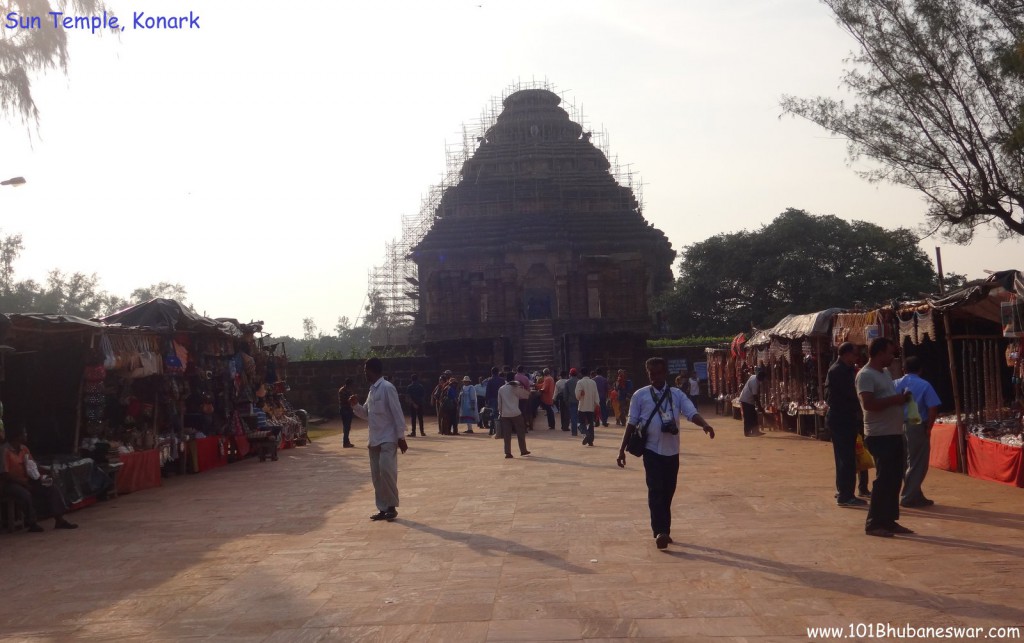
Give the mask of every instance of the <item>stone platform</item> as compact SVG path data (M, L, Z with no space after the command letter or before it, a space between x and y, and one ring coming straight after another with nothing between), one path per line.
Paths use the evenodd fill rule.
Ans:
M277 463L248 460L203 474L168 480L163 488L121 497L71 515L81 529L33 534L0 534L0 639L16 640L439 641L619 639L769 641L808 641L807 627L878 623L919 627L1024 625L1024 491L941 471L930 471L924 487L938 505L926 510L905 510L901 522L919 535L884 539L863 536L864 509L836 508L832 495L834 474L831 445L781 432L745 439L739 422L708 415L719 434L712 442L691 425L684 430L680 486L674 506L673 546L658 552L650 536L642 464L630 456L625 471L614 466L621 428L599 428L593 449L564 433L540 428L527 436L532 456L504 460L500 443L484 435L441 437L428 420L428 436L410 439L411 450L400 458L401 513L395 523L376 523L365 448L341 449L340 434L282 454ZM365 444L365 425L355 424L354 442Z

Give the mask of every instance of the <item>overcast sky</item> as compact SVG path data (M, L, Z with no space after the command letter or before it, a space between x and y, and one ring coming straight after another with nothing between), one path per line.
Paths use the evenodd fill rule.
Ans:
M72 33L69 76L53 73L37 80L35 90L42 117L38 132L17 123L0 123L0 179L23 174L26 186L0 189L0 231L23 234L25 249L15 277L43 279L50 268L100 274L102 288L125 297L135 288L162 281L182 283L196 308L209 315L265 320L267 332L300 336L304 316L329 333L340 315L357 318L365 299L368 270L383 261L385 242L400 234L400 216L418 212L421 197L445 172L445 146L461 140L461 124L478 118L483 107L517 81L547 80L585 115L591 129L608 131L611 150L644 180L645 217L665 232L677 250L715 234L760 227L789 206L892 227L923 223L925 203L910 189L865 183L848 164L844 142L803 121L780 117L780 95L837 95L843 62L854 44L815 0L579 1L324 2L110 0L109 5L130 25L133 10L153 15L198 14L201 30L122 32L119 37ZM1019 268L1022 246L984 230L969 248L926 238L921 244L931 257L941 244L945 269L979 277L984 269Z

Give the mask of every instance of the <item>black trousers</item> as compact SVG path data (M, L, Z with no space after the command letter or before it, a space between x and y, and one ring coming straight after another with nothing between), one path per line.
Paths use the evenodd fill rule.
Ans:
M554 429L555 425L555 421L554 406L546 404L542 401L538 403L538 408L543 408L546 414L548 426L549 429Z
M593 442L595 435L595 412L578 412L580 431L588 441Z
M758 416L755 405L741 402L741 407L742 411L744 431L745 435L756 433L759 429Z
M343 444L350 444L350 434L352 423L354 416L353 412L349 409L343 409L340 415L343 423Z
M857 471L855 447L858 432L856 427L848 427L831 425L829 426L834 454L836 471L835 484L839 503L855 498L855 490L857 483Z
M417 421L418 420L421 434L425 434L424 427L424 418L422 405L419 405L418 408L410 407L411 426L410 435L415 435L416 431Z
M866 521L865 529L887 528L899 519L899 502L905 466L904 435L887 435L885 436L870 436L865 438L865 445L875 459L876 477L872 488L869 508Z
M643 457L645 471L652 532L654 536L671 533L671 505L676 488L679 466L679 455L667 456L660 455L650 450L645 450Z
M0 483L0 498L9 499L18 504L24 515L26 524L31 525L35 524L40 517L51 517L58 518L62 517L66 510L66 506L60 493L56 486L44 486L38 481L29 481L28 489L12 481Z

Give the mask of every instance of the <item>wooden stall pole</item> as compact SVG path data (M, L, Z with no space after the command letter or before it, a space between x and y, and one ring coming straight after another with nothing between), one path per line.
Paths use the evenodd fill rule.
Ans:
M941 255L941 247L935 247L938 281L939 294L945 294L944 281L944 276Z
M942 315L947 344L948 358L954 401L957 431L957 452L958 456L957 471L966 474L966 432L962 422L962 415L959 385L957 374L955 355L949 314L943 311Z
M818 399L819 404L824 401L824 380L822 359L823 347L825 343L825 338L818 338L814 339L814 353L817 366L817 377ZM824 418L815 409L814 414L815 438L822 439L822 432L824 428ZM828 355L831 357L831 350Z
M84 413L84 402L83 398L84 390L84 369L80 377L77 399L74 442L71 449L70 453L78 453L79 448L82 424L82 417ZM90 353L95 346L96 334L91 334L89 343Z

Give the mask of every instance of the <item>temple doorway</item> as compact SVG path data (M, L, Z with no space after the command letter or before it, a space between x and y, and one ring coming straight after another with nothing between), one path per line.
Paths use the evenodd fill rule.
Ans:
M550 319L554 317L555 301L555 282L551 271L543 264L538 263L531 266L523 281L523 302L526 319Z

